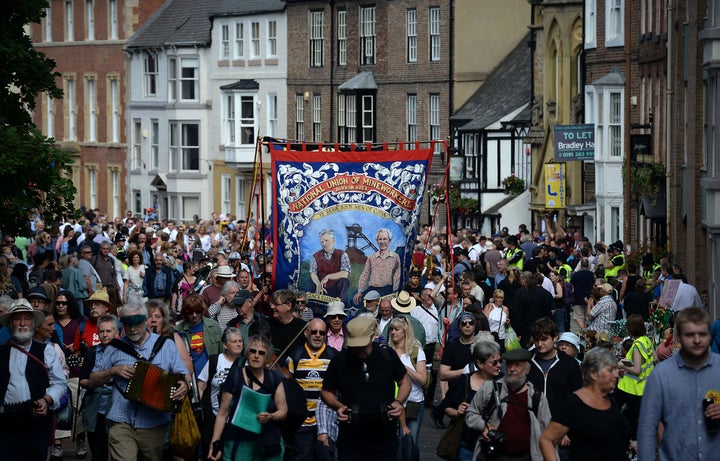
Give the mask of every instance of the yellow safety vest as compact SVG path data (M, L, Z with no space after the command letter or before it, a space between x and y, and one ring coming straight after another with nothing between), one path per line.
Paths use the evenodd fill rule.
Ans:
M661 267L660 264L654 263L651 270L645 270L643 274L644 278L648 281L652 281L654 272L657 270L660 270Z
M617 277L618 272L620 269L624 269L626 265L626 259L624 254L622 253L616 256L623 258L622 259L622 263L619 265L615 266L611 268L606 268L605 271L605 276L606 278L611 276L613 277ZM610 260L612 261L615 257L614 257Z
M512 264L508 264L508 268L516 268L520 271L524 270L523 269L524 259L524 254L517 262ZM510 260L514 257L516 253L520 252L523 253L522 249L516 247L515 249L508 249L507 253L506 254L506 260Z
M636 339L626 355L626 359L633 360L633 350L639 350L642 359L640 375L635 375L626 371L624 375L618 382L618 389L632 395L641 396L643 395L646 382L649 375L654 369L652 344L650 340L647 336L643 336Z

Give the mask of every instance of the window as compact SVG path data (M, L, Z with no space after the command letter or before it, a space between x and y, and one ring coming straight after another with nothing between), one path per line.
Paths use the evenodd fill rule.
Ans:
M268 131L267 135L273 137L277 136L278 116L278 98L276 94L268 94L268 107L267 111L268 115L268 122L267 127Z
M375 7L360 7L360 65L371 65L375 64L375 36L376 32L375 27Z
M46 117L47 115L47 131L46 135L49 139L54 137L54 100L50 96L46 96L47 112Z
M245 179L240 177L236 177L236 195L235 199L236 205L235 215L239 218L245 219L247 215L246 190Z
M362 135L363 133L362 142L374 142L374 99L372 95L364 95L362 98Z
M417 95L413 94L409 94L407 98L407 114L408 136L407 138L408 142L414 142L418 140L417 123Z
M585 3L585 48L595 48L596 44L596 0L586 0Z
M430 132L430 140L438 140L441 138L440 133L440 94L431 94L429 100L429 110ZM440 152L442 143L436 143L435 153Z
M338 95L338 141L341 143L347 143L346 132L346 116L345 101L346 99L344 95Z
M97 142L97 123L96 82L93 77L87 80L87 103L88 113L87 124L88 130L86 138L89 142Z
M137 190L133 190L134 213L136 215L142 215L142 196L141 192Z
M347 64L347 22L346 24L347 16L347 12L343 10L338 11L337 26L338 48L338 65L343 66Z
M229 59L230 53L229 25L225 24L221 26L221 32L220 55L220 59Z
M605 42L606 46L623 46L623 38L624 28L623 19L624 15L623 0L608 0L606 4L606 33Z
M110 140L114 143L119 143L120 121L120 103L119 80L113 77L110 81L110 93L111 115L111 129L110 131L111 135Z
M52 42L52 10L50 6L45 8L44 29L44 42Z
M407 62L417 62L417 9L408 9L407 12Z
M66 80L66 103L67 125L67 129L65 135L65 139L69 141L76 141L76 116L77 118L75 103L76 92L75 83L73 79L70 78Z
M277 20L268 20L267 45L267 57L273 57L277 56Z
M145 53L144 68L144 88L146 97L152 97L157 96L158 70L157 61L157 55L151 52Z
M199 60L196 58L181 58L180 69L181 100L199 100Z
M313 142L322 142L321 121L321 95L313 95Z
M255 110L254 112L255 105L254 96L249 95L240 96L240 115L241 113L240 125L242 132L241 142L246 145L251 144L255 145Z
M302 94L296 94L296 129L295 138L300 141L304 140L304 98Z
M239 22L240 23L235 23L235 38L234 57L237 59L243 57L244 53L244 24Z
M194 216L201 216L200 209L200 202L199 197L194 197L185 196L181 197L182 209L182 213L181 220L190 222L194 220Z
M117 0L109 0L108 8L109 16L109 39L115 40L119 38L118 31L118 19Z
M170 125L170 156L171 164L170 169L175 170L179 169L183 171L199 171L199 125L196 123L190 123L172 122Z
M323 66L323 43L324 11L309 11L309 36L310 42L309 46L310 54L310 67L319 67Z
M88 170L88 183L89 201L89 205L91 209L97 208L97 199L98 189L97 174L97 170L93 168Z
M159 148L160 150L159 141L159 122L157 119L151 120L151 141L150 164L150 170L159 170Z
M227 214L231 213L231 179L230 175L223 175L221 183L221 201L222 199L221 207L221 214Z
M440 16L440 7L433 7L429 9L429 24L430 46L430 61L440 61L440 29L441 25Z
M610 93L610 102L608 126L609 128L609 139L610 157L621 157L623 144L622 135L622 103L621 94L617 92Z
M177 99L177 58L168 58L168 100L173 101Z
M117 168L113 168L110 172L110 176L112 184L111 186L112 188L112 216L120 216L120 185L119 172Z
M340 94L338 97L338 134L339 142L346 143L355 143L360 141L357 138L357 95L353 94Z
M251 58L258 58L260 55L260 22L251 22Z
M226 95L226 128L227 132L226 143L231 145L235 144L236 138L236 120L234 99L233 95Z
M86 28L87 26L86 35L86 39L89 41L95 40L95 33L94 28L95 30L94 11L94 0L86 0Z
M133 147L131 163L131 169L138 169L142 168L142 127L141 120L135 119L133 122L134 129L133 130Z
M72 1L65 1L65 41L74 41L74 28L73 9L73 5Z

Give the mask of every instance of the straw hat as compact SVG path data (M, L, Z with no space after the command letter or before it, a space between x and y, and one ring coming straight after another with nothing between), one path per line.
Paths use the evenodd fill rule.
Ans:
M399 312L404 313L410 313L416 306L416 302L414 298L408 292L403 290L404 291L400 291L397 297L391 300L391 304L393 308Z

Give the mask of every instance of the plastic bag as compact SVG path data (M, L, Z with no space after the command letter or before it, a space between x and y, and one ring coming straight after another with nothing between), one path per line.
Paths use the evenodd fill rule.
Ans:
M189 398L186 395L181 405L180 411L175 414L172 424L169 441L172 453L183 458L189 458L194 454L201 437L198 425L195 418Z
M520 349L521 345L516 333L511 326L507 326L505 332L505 341L504 343L506 352L511 350Z

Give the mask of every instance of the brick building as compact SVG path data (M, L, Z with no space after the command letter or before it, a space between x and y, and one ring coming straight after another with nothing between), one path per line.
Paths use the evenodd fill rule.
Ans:
M60 147L73 153L72 179L78 191L75 201L76 207L98 208L112 218L122 215L125 207L125 159L127 145L124 120L127 85L126 72L127 60L123 50L126 40L163 4L162 0L49 0L46 15L41 24L33 24L30 33L36 48L55 60L60 76L56 84L65 92L63 100L54 100L41 96L34 117L35 123L47 136L55 139Z

